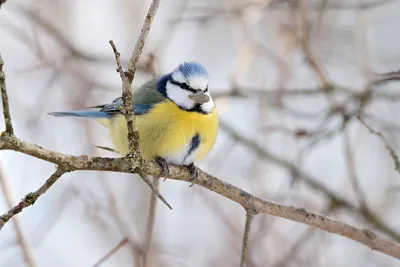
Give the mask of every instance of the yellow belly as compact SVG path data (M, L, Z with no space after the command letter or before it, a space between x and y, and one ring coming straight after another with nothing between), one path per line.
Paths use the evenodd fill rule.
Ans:
M139 133L139 143L143 159L150 160L160 157L164 158L168 163L180 165L186 165L194 161L201 160L213 147L217 137L218 129L218 118L216 110L209 114L203 114L196 112L188 112L181 109L171 101L165 101L152 108L147 114L136 116L136 123ZM126 155L129 151L127 137L127 129L125 119L123 115L117 115L107 123L103 123L110 129L110 135L115 149L122 155ZM189 149L193 138L197 134L200 138L200 142L197 148L188 156Z

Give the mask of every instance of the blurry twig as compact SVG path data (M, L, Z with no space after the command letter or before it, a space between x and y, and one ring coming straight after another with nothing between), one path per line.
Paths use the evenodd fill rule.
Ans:
M344 141L345 159L347 167L349 178L350 178L353 190L358 200L361 207L367 209L367 203L359 182L356 171L355 166L355 162L353 154L351 150L350 144L351 144L349 135L348 131L344 131L343 138L344 136Z
M19 245L23 253L25 264L29 267L33 267L38 266L33 255L31 247L22 229L22 226L18 216L14 216L12 220L13 222ZM0 161L0 185L5 199L7 204L8 209L11 209L14 205L14 199L12 195L12 190L7 177L5 175L2 164Z
M310 44L310 39L311 25L310 25L305 5L304 0L300 0L295 2L299 13L302 33L301 40L300 39L302 49L307 61L318 76L321 81L323 85L323 90L329 91L332 87L328 79L320 66L317 62L313 53L312 52Z
M148 214L147 225L144 246L143 267L151 266L151 261L152 245L156 218L157 204L155 191L151 193ZM158 72L157 68L156 63L155 55L151 53L149 56L147 64L146 64L149 70L153 77L156 77ZM153 177L152 179L155 188L159 191L160 183L160 179Z
M156 197L158 196L152 192L150 200L148 215L146 232L145 237L144 248L143 263L143 267L146 267L151 266L151 249L154 233L155 222L156 218L157 204ZM160 182L160 178L153 178L153 181L155 188L159 189Z
M97 267L99 266L112 256L114 254L125 245L129 243L129 239L126 237L122 240L112 249L105 255L99 260L94 264L93 263L92 267Z
M390 146L388 142L381 133L375 130L371 127L359 116L357 118L370 132L370 133L375 135L379 137L384 143L387 150L389 151L390 155L391 156L395 166L395 170L400 174L400 162L399 158L394 149Z

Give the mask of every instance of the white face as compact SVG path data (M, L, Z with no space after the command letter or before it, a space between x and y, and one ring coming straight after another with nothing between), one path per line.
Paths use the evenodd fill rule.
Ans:
M208 84L208 79L203 76L193 76L186 78L181 72L177 71L172 74L172 78L175 82L180 83L185 83L189 85L192 89L196 90L201 89L204 93L204 94L208 95L210 99L208 102L201 104L201 109L206 113L211 113L215 106L215 105L207 88ZM173 84L170 80L166 84L166 93L168 97L178 105L186 109L192 109L197 103L190 99L188 95L194 94L188 90L183 89L178 85Z

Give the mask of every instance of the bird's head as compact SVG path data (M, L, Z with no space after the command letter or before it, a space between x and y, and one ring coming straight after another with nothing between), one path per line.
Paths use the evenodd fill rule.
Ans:
M204 113L208 113L212 112L215 106L208 89L208 74L205 68L200 64L196 62L185 62L176 67L167 77L168 77L165 84L165 92L166 96L182 108L189 111L196 111Z

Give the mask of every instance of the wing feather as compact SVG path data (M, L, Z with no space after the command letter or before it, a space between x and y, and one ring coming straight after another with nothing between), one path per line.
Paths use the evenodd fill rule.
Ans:
M157 89L157 81L163 76L158 76L148 81L138 88L133 92L133 98L135 114L140 115L147 113L155 104L165 101L167 98L160 93ZM123 102L122 97L117 97L119 98L114 99L111 103L102 105L95 106L89 108L101 108L100 111L105 112L111 114L120 113L120 108L123 107Z

